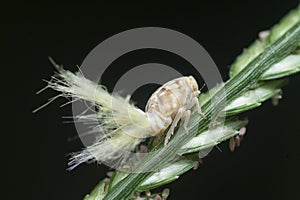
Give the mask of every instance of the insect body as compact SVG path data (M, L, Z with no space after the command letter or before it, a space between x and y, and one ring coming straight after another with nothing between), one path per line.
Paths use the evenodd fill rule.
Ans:
M101 125L96 124L96 128L100 126L103 135L95 139L92 144L83 150L73 154L69 163L69 170L84 162L97 160L102 163L122 163L124 158L128 158L128 153L132 152L141 141L146 137L150 135L155 136L160 134L170 127L166 135L164 143L166 146L180 119L184 119L183 127L188 134L187 126L191 115L191 108L196 105L199 114L206 118L202 113L197 97L200 93L196 80L192 76L177 78L166 83L154 92L148 101L144 112L130 103L127 98L125 99L117 95L108 93L103 86L89 80L79 73L75 74L60 67L53 63L58 70L60 72L48 82L48 87L61 92L61 96L88 101L99 108L93 115L85 115L75 116L75 118L90 120L94 122L101 122ZM114 168L117 166L109 166Z
M188 134L188 130L187 126L190 118L191 113L190 109L195 105L197 106L198 113L205 117L201 111L201 108L197 97L200 93L196 80L191 76L188 77L183 77L172 80L166 83L154 92L148 101L145 109L148 119L150 123L150 135L155 136L165 131L170 125L170 128L166 135L164 144L166 145L168 141L172 135L180 119L184 119L183 127Z

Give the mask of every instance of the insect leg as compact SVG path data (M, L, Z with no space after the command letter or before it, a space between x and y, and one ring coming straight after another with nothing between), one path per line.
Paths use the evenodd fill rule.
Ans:
M170 138L173 135L174 131L174 130L177 125L179 121L182 117L185 112L185 108L180 108L177 113L167 133L165 139L164 143L165 147L167 145Z
M183 127L185 130L186 134L190 133L189 132L188 127L187 128L190 119L191 113L191 111L190 110L186 110L184 114L184 120L185 118L184 122Z
M197 110L199 114L204 118L202 119L206 119L206 117L202 111L201 108L200 104L197 97L194 97L191 104L190 108L192 108L196 103Z

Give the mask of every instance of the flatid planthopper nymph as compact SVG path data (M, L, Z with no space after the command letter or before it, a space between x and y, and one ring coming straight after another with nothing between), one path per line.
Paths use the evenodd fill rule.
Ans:
M164 144L167 145L168 141L174 132L174 130L178 123L181 118L185 121L183 125L186 132L188 133L188 129L187 127L190 117L191 113L191 109L193 106L197 106L198 113L205 118L202 112L198 99L200 93L197 82L191 75L187 77L181 77L170 81L166 83L156 90L149 99L146 106L145 111L148 119L150 123L150 134L154 136L160 134L166 130L170 125L170 127L166 135Z
M198 99L200 92L196 80L191 76L185 76L171 80L164 84L153 93L146 104L145 112L130 103L129 98L124 98L116 94L110 94L105 87L87 79L79 72L73 73L64 69L56 64L51 60L58 71L48 83L47 87L62 92L57 96L70 97L74 100L81 100L88 101L97 108L94 114L84 114L75 117L78 119L90 120L98 123L93 130L101 131L102 135L96 138L94 142L81 151L72 154L69 164L69 169L73 169L80 164L89 161L110 162L108 161L122 159L122 151L134 151L137 146L147 137L152 136L157 136L164 133L169 128L165 136L164 144L167 145L179 121L183 119L183 127L188 134L188 125L191 113L191 108L196 106L198 113L204 118Z

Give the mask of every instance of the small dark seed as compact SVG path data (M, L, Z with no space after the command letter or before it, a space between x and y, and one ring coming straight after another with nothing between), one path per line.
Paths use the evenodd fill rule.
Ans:
M235 144L235 140L232 136L232 138L230 138L229 143L229 148L232 153L235 149L236 143Z

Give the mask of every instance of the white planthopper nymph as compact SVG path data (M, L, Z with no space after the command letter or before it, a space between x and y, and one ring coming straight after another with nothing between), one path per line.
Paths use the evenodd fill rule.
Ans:
M51 60L59 72L48 82L48 87L62 93L58 96L70 97L81 100L88 101L98 108L94 115L82 115L77 117L87 120L93 120L101 123L96 130L101 130L105 134L100 137L97 137L93 143L81 151L72 154L69 164L69 169L73 169L80 164L88 161L111 162L113 159L119 163L122 158L122 152L127 151L132 152L147 136L156 136L163 133L169 127L170 127L165 137L164 143L166 146L178 123L181 119L184 121L183 125L186 132L188 133L187 127L191 113L191 107L196 106L199 114L204 118L205 117L201 110L198 99L200 93L196 80L191 76L181 77L170 81L164 84L154 92L148 101L144 112L130 103L128 98L124 98L115 94L108 93L103 86L91 81L87 79L79 72L75 74L60 67Z
M150 123L150 134L153 136L160 134L166 130L170 126L165 138L165 145L167 145L168 141L174 132L174 130L178 123L180 119L184 119L183 127L188 134L188 130L187 126L190 118L191 112L191 108L196 105L199 114L200 114L205 118L202 112L198 99L200 93L197 82L191 75L187 77L181 77L170 81L166 83L156 90L149 99L146 106L145 111L148 119Z

